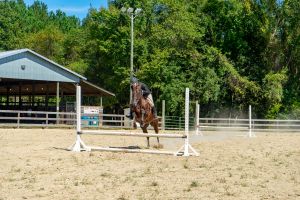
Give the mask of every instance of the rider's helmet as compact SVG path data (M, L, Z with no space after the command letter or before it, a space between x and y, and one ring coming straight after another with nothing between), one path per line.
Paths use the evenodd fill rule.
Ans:
M133 75L130 80L131 84L136 83L138 83L139 80L135 77Z

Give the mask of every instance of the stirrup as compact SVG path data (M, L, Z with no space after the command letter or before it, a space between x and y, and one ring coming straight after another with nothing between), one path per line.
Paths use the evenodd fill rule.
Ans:
M126 115L124 116L130 119L133 119L133 116L131 115Z

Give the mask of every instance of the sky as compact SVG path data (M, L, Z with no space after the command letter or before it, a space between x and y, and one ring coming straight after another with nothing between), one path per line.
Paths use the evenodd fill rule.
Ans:
M107 7L107 0L39 0L45 3L48 7L48 11L55 11L59 9L66 13L68 16L74 15L81 19L82 19L87 16L86 15L90 6L95 7L93 8ZM34 4L32 3L36 0L24 0L24 1L28 6Z

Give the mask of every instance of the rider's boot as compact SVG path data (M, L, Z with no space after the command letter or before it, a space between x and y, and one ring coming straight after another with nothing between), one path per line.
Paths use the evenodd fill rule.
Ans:
M152 107L153 117L156 118L157 118L157 112L155 107L156 106Z
M130 110L130 111L128 115L126 115L127 118L132 119L133 119L133 113L131 109Z

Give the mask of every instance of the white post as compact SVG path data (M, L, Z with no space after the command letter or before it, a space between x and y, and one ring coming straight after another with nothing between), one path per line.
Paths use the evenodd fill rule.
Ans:
M134 44L134 32L133 34L134 28L134 13L130 13L131 27L131 46L130 61L130 78L134 77L133 76L134 69L133 64L133 54L134 50L133 52ZM132 90L130 86L130 105L132 102Z
M59 116L58 111L59 113L59 103L60 105L59 100L59 96L60 84L61 83L57 82L56 87L56 110L57 114L56 115L56 124L59 124L59 119L58 121Z
M249 106L249 134L248 135L251 139L251 137L255 137L256 136L252 134L252 109L250 104Z
M165 100L163 100L162 103L162 117L161 126L162 130L165 130Z
M77 121L76 126L77 133L79 133L81 130L81 86L77 85L76 86L76 123Z
M76 134L76 141L74 145L70 148L72 151L79 152L82 150L88 151L92 150L88 147L87 147L81 139L80 135L81 129L81 87L80 85L76 85Z
M202 133L200 131L200 126L199 128L200 124L199 120L200 116L199 117L200 113L200 104L199 106L198 101L196 101L196 112L195 121L196 119L195 127L196 127L195 131L196 135L199 135L199 131L201 136L202 136Z
M184 153L183 156L189 156L189 88L186 88L185 93L185 134L187 137L185 139L184 149Z

